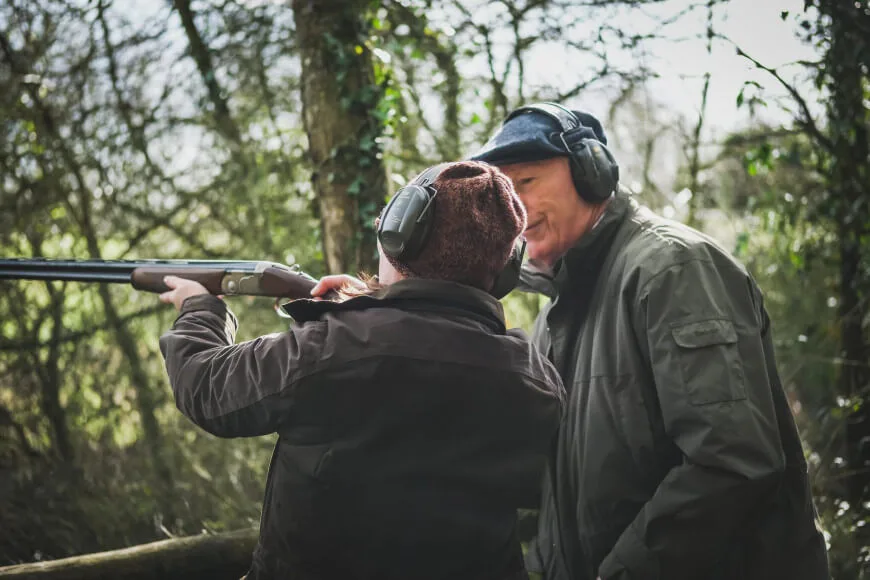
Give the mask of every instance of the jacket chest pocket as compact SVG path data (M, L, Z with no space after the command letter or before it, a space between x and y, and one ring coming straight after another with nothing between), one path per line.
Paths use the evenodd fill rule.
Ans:
M701 405L745 399L745 381L738 346L738 336L732 321L725 319L710 319L695 322L671 324L671 333L677 347L676 361L679 366L681 380L692 405Z

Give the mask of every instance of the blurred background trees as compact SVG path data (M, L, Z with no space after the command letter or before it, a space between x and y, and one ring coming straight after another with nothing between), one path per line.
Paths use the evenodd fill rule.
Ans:
M754 5L738 0L596 0L342 1L186 0L146 3L129 0L6 0L0 14L0 255L25 257L262 259L299 264L310 273L372 271L376 262L372 221L388 196L428 164L463 157L483 143L513 107L534 100L554 100L591 111L603 120L626 181L643 204L709 231L748 265L766 293L784 379L805 441L835 579L867 578L870 499L870 428L868 326L870 195L870 6L866 1L810 0L782 9L770 23L799 38L806 53L776 64L732 34L733 24L758 18ZM54 558L179 536L256 526L272 439L220 441L193 428L174 410L156 340L175 318L171 309L127 287L7 281L0 286L0 565ZM234 298L243 339L283 328L267 302ZM504 300L511 324L528 328L541 302L537 296L514 294ZM725 54L746 64L738 79L719 69ZM723 99L736 110L723 120Z

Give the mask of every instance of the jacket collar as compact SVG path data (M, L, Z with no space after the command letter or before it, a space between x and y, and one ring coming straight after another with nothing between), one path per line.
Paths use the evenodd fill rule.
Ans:
M448 281L413 278L408 278L397 282L380 289L369 295L359 296L340 302L324 300L302 299L291 301L281 306L282 310L298 322L319 320L325 313L383 307L391 307L399 309L447 313L466 316L483 323L501 335L507 331L502 304L488 293L473 287Z
M606 255L611 243L631 204L631 200L629 194L620 191L615 194L596 226L582 237L557 263L555 281L559 287L571 280L597 270Z

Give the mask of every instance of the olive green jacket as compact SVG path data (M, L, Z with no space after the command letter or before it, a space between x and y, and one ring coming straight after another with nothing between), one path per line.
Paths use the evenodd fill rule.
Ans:
M626 193L615 195L600 222L557 264L554 278L524 274L524 285L555 297L537 319L533 339L555 364L568 390L568 400L542 495L538 535L527 556L531 568L540 567L546 580L756 579L818 580L828 577L825 543L817 530L804 453L775 365L769 322L758 287L744 268L708 237L684 225L663 219L636 204Z

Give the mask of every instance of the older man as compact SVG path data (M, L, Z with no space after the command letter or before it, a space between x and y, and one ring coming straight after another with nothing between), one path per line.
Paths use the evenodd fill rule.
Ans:
M524 282L554 299L537 318L533 340L554 361L570 396L543 493L538 537L528 559L543 570L546 580L761 579L819 580L829 577L824 541L817 527L802 447L775 365L770 323L759 289L744 267L708 237L684 225L663 219L642 207L618 187L619 172L600 123L591 115L548 102L516 109L474 159L497 165L512 179L528 213L527 246L530 259Z

